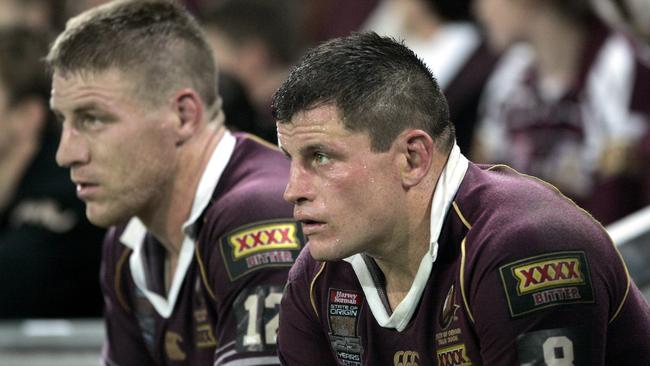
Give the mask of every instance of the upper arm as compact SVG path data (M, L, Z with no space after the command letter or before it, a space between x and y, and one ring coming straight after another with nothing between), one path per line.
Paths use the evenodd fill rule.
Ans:
M288 272L303 247L304 241L300 227L291 217L291 206L282 201L260 197L259 193L237 200L230 205L222 205L208 214L200 241L200 248L197 253L204 286L217 318L215 332L220 345L214 357L220 363L236 360L261 361L277 364L276 347L276 333L279 321L279 305Z
M482 359L487 364L498 364L504 360L524 362L541 361L565 353L573 358L576 365L585 364L594 365L603 364L606 346L608 325L625 295L629 281L624 266L604 234L596 230L571 229L549 222L545 225L531 225L518 228L516 233L504 229L501 233L490 238L483 246L492 250L483 250L480 256L468 256L465 268L464 296L468 299L467 306L474 319L474 327L481 345Z

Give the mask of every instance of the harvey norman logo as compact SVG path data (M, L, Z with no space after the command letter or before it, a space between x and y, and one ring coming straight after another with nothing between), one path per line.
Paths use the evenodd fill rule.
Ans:
M233 247L233 255L236 260L247 256L251 254L263 251L281 249L300 249L300 242L297 237L296 226L294 223L270 223L272 224L260 225L239 231L232 234L228 237L228 243Z
M360 305L361 301L361 297L358 293L349 292L338 290L330 290L330 300L332 303L347 304L356 305Z
M567 257L531 263L513 268L513 273L517 279L518 283L517 289L519 294L523 294L554 286L577 284L585 283L584 277L581 271L579 258L575 257Z

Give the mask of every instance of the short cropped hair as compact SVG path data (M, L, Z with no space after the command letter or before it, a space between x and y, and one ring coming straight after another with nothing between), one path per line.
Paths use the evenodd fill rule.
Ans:
M421 129L430 134L440 151L448 151L453 146L455 139L454 128L450 121L447 103L432 73L414 53L400 42L369 32L356 34L328 41L308 51L290 73L287 79L274 95L272 105L273 114L278 123L289 123L296 113L332 103L340 111L344 127L352 131L361 131L369 133L372 150L377 151L387 151L397 136L407 128Z
M22 25L8 25L0 27L0 84L6 90L9 104L13 105L28 97L40 97L46 102L49 98L50 80L43 59L47 52L50 39L49 34L44 30L32 29Z
M179 88L190 87L198 93L206 105L211 106L217 101L217 73L211 50L197 22L182 6L170 0L119 0L90 9L67 22L66 28L57 38L46 59L51 70L65 75L69 73L94 73L115 69L135 78L134 85L138 86L137 91L146 99L154 103L160 102L171 91Z

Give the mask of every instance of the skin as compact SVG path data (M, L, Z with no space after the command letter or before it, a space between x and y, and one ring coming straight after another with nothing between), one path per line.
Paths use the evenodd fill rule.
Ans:
M407 130L399 135L389 150L384 152L372 152L369 134L365 132L353 132L343 127L338 109L330 104L296 113L289 123L277 123L280 146L291 160L290 178L284 194L285 199L294 204L294 217L302 223L303 231L308 238L310 254L317 260L337 260L359 253L365 253L373 257L386 276L389 301L395 307L406 294L412 282L422 257L428 248L430 202L436 182L447 156L434 152L432 139L421 130Z
M208 125L201 99L194 90L185 88L169 92L168 98L156 105L143 101L134 88L133 77L114 69L102 72L62 74L56 71L53 76L51 107L62 123L62 134L56 158L59 165L70 168L72 181L77 185L77 194L86 204L86 215L92 223L104 227L125 222L134 216L140 218L145 225L168 250L174 263L184 236L180 228L188 216L201 173L224 131L221 123Z

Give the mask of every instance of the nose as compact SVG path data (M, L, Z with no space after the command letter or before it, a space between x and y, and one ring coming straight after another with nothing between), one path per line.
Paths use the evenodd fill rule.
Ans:
M64 122L58 148L56 154L56 160L58 165L64 167L69 167L80 164L87 163L89 159L89 152L84 140L75 129L67 126Z
M284 192L283 198L287 201L296 205L313 200L313 193L314 191L313 182L308 173L296 163L292 161L288 182Z

